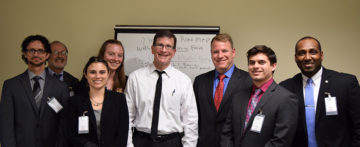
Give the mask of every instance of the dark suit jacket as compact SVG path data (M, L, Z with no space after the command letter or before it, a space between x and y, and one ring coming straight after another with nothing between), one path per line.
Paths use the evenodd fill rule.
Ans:
M75 88L77 88L79 81L78 79L73 76L69 73L65 71L63 71L63 79L66 84L68 88L68 91L72 93L73 93ZM46 70L48 73L48 68L50 67L47 67Z
M233 100L233 104L230 110L224 126L221 143L221 147L290 147L290 143L291 143L295 134L297 122L297 101L296 96L284 88L273 82L261 98L249 120L248 127L244 130L244 125L246 117L248 103L251 95L252 87L247 90L237 94ZM265 117L261 131L261 133L250 131L251 125L255 117L261 110Z
M47 97L54 97L66 108L67 105L68 93L65 83L61 82L52 76L46 74L43 96L41 102L40 109L37 108L30 84L30 80L27 71L15 77L5 81L3 86L2 95L0 106L0 127L1 147L55 147L55 145L59 146L63 138L61 128L66 123L61 119L66 115L64 109L57 113L47 104Z
M218 112L216 110L213 97L213 90L215 74L215 70L205 73L196 77L194 83L194 90L197 102L198 111L199 115L199 132L198 147L220 147L220 138L223 126L225 122L227 114L233 99L235 93L240 91L250 86L252 83L251 79L247 72L244 71L235 67L232 75L225 92L221 103Z
M79 82L80 81L69 73L65 71L63 73L63 78L65 83L67 84L69 92L70 91L74 91L74 89L77 85Z
M323 70L317 104L315 124L315 130L318 147L351 147L360 146L360 90L358 82L355 76L334 71L323 68ZM307 135L305 111L304 105L303 86L301 73L300 73L291 78L280 83L282 85L297 95L299 103L299 119L297 131L293 146L296 147L307 147ZM324 92L330 92L331 96L336 97L338 113L338 115L332 116L326 116L325 103L324 98L328 96Z
M100 136L100 140L98 140L97 133L96 119L94 113L88 94L77 94L69 99L69 105L68 126L69 128L69 140L74 147L82 147L89 142L95 143L101 147L124 147L127 145L127 141L129 125L129 121L128 110L126 100L124 94L106 90L101 114L100 124L101 132ZM89 134L78 134L78 117L83 115L84 111L88 111L87 115L89 118Z

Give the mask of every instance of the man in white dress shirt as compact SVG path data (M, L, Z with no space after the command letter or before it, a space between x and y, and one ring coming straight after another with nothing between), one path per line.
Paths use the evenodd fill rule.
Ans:
M154 56L154 63L133 72L129 75L125 92L128 104L130 121L130 128L133 127L129 134L128 146L142 147L146 147L150 146L155 147L174 147L178 146L191 147L196 147L198 136L198 116L195 98L191 81L189 77L172 66L170 63L176 52L176 36L167 30L163 30L156 33L152 47L152 53Z

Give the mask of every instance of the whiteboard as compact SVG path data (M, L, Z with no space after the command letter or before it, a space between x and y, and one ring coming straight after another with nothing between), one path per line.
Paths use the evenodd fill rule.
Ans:
M205 33L187 30L187 32L179 32L179 30L174 31L170 29L175 35L177 39L176 51L175 55L172 59L171 64L173 66L186 74L193 80L196 76L214 69L214 66L211 59L210 44L213 37L217 34L219 30L211 33L207 32ZM123 45L125 52L125 56L124 60L125 70L126 75L129 75L133 71L142 67L152 64L153 60L153 55L151 52L151 48L156 30L150 32L146 29L143 33L141 30L131 32L127 31L117 31L115 35L116 39L121 41Z

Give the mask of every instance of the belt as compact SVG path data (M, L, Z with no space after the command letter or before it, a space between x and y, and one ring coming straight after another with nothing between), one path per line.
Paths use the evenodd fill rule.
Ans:
M147 137L153 140L153 142L162 142L173 139L178 137L181 138L184 136L184 133L177 133L179 132L174 133L161 135L157 135L157 136L153 138L152 139L151 134L145 132L139 131L135 128L134 129L134 135L137 135Z

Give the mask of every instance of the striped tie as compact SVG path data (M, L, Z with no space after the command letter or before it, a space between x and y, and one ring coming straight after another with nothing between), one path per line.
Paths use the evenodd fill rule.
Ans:
M249 120L253 112L256 107L257 104L259 100L259 96L262 90L259 88L260 89L256 89L252 98L251 99L251 103L248 107L247 112L245 124L245 127L243 128L246 128Z
M33 94L37 107L39 108L41 101L41 89L39 81L39 79L40 79L42 78L38 76L34 76L36 77L32 78L35 82L33 86Z

